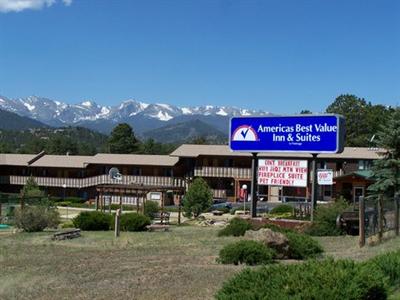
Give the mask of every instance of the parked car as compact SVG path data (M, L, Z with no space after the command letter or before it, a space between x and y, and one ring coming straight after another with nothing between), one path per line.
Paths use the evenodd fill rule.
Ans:
M211 207L211 210L215 210L222 209L227 208L225 209L230 209L232 208L232 204L231 203L226 201L227 200L219 199L215 199L214 198L213 203Z

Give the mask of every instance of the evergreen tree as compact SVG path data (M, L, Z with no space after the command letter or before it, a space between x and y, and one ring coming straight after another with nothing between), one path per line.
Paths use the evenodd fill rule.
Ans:
M132 128L129 124L123 123L116 126L113 130L110 136L108 144L109 144L110 153L116 153L123 154L136 153L139 149L139 145L138 141L135 136Z
M38 185L32 176L31 176L27 179L26 183L20 191L21 197L27 198L34 197L42 197L45 195L44 194L40 189Z
M203 212L204 212L210 208L212 204L212 193L208 185L204 179L200 178L196 178L190 186L187 192L184 197L183 203L182 204L183 210L188 217L192 216L197 217Z
M383 158L374 162L373 169L373 176L376 181L368 189L371 193L372 197L376 198L382 195L389 198L399 195L400 191L400 108L397 108L392 114L390 119L385 126L382 126L376 137L378 147L384 150Z

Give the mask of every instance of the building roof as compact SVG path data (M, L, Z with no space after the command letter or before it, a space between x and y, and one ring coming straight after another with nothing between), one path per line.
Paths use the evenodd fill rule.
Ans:
M182 157L214 156L228 156L251 157L251 153L237 152L231 151L228 145L205 145L183 144L170 154L171 156ZM382 153L382 150L363 147L345 147L344 152L337 154L331 154L325 153L318 155L319 158L332 159L377 159L381 158L379 154ZM283 158L287 157L294 158L312 158L311 154L305 153L274 152L264 152L259 154L259 157Z
M360 177L367 180L374 180L373 178L373 174L371 170L360 170L350 173L346 174L336 177L335 180L342 180L348 177Z
M173 166L179 161L179 157L172 157L168 155L150 155L128 154L109 154L101 153L95 155L90 162L92 164L97 164L120 165L143 165L166 166Z
M28 166L37 167L74 168L85 168L90 164L115 165L139 165L143 166L147 165L152 166L159 166L172 167L179 161L179 157L173 157L166 155L151 155L129 154L106 154L101 153L93 156L58 155L46 155L10 154L0 154L0 165Z
M44 155L33 162L30 166L35 167L42 167L75 168L85 168L89 162L90 163L94 156L85 156L65 155Z
M29 161L33 159L37 155L29 154L0 154L0 165L23 166L27 166Z

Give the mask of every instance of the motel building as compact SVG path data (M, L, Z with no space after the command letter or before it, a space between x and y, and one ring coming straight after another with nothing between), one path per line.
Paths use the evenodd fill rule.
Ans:
M136 204L135 190L145 190L147 199L158 200L157 192L164 191L163 198L166 205L176 204L195 177L202 177L207 181L216 199L225 199L232 202L243 201L243 185L247 185L247 193L251 196L251 153L231 152L228 145L201 145L183 144L169 155L103 154L90 156L48 155L43 152L35 155L21 154L0 154L0 191L4 193L18 193L31 175L39 185L49 196L62 197L73 196L95 201L107 194L112 203ZM342 195L351 201L357 201L359 197L365 195L366 189L372 182L370 169L374 160L379 159L380 149L346 147L341 154L318 154L317 169L333 170L333 181L331 185L318 186L317 201L330 201ZM279 163L288 170L299 167L303 175L293 175L289 181L281 176L271 173L260 165L259 174L263 175L263 182L258 187L257 193L260 201L279 202L304 201L310 197L312 174L310 174L312 155L304 153L265 152L258 154L259 162L263 162L264 166ZM117 179L110 177L109 172L111 168L117 168L121 176ZM304 186L289 186L301 178ZM165 193L170 190L174 193Z

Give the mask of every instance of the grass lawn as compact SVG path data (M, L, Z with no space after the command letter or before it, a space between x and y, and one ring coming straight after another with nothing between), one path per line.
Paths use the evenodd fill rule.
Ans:
M183 226L172 228L170 232L161 232L123 233L119 239L115 240L112 232L84 232L81 238L65 241L54 242L50 240L51 233L47 232L34 234L24 233L0 236L0 299L138 299L211 299L223 282L243 267L220 265L214 261L219 251L225 244L238 239L231 237L216 237L217 228L207 227ZM334 237L330 238L318 238L326 250L326 255L357 259L364 259L386 251L400 248L400 239L394 239L376 247L366 247L360 250L357 246L357 239L353 237Z

